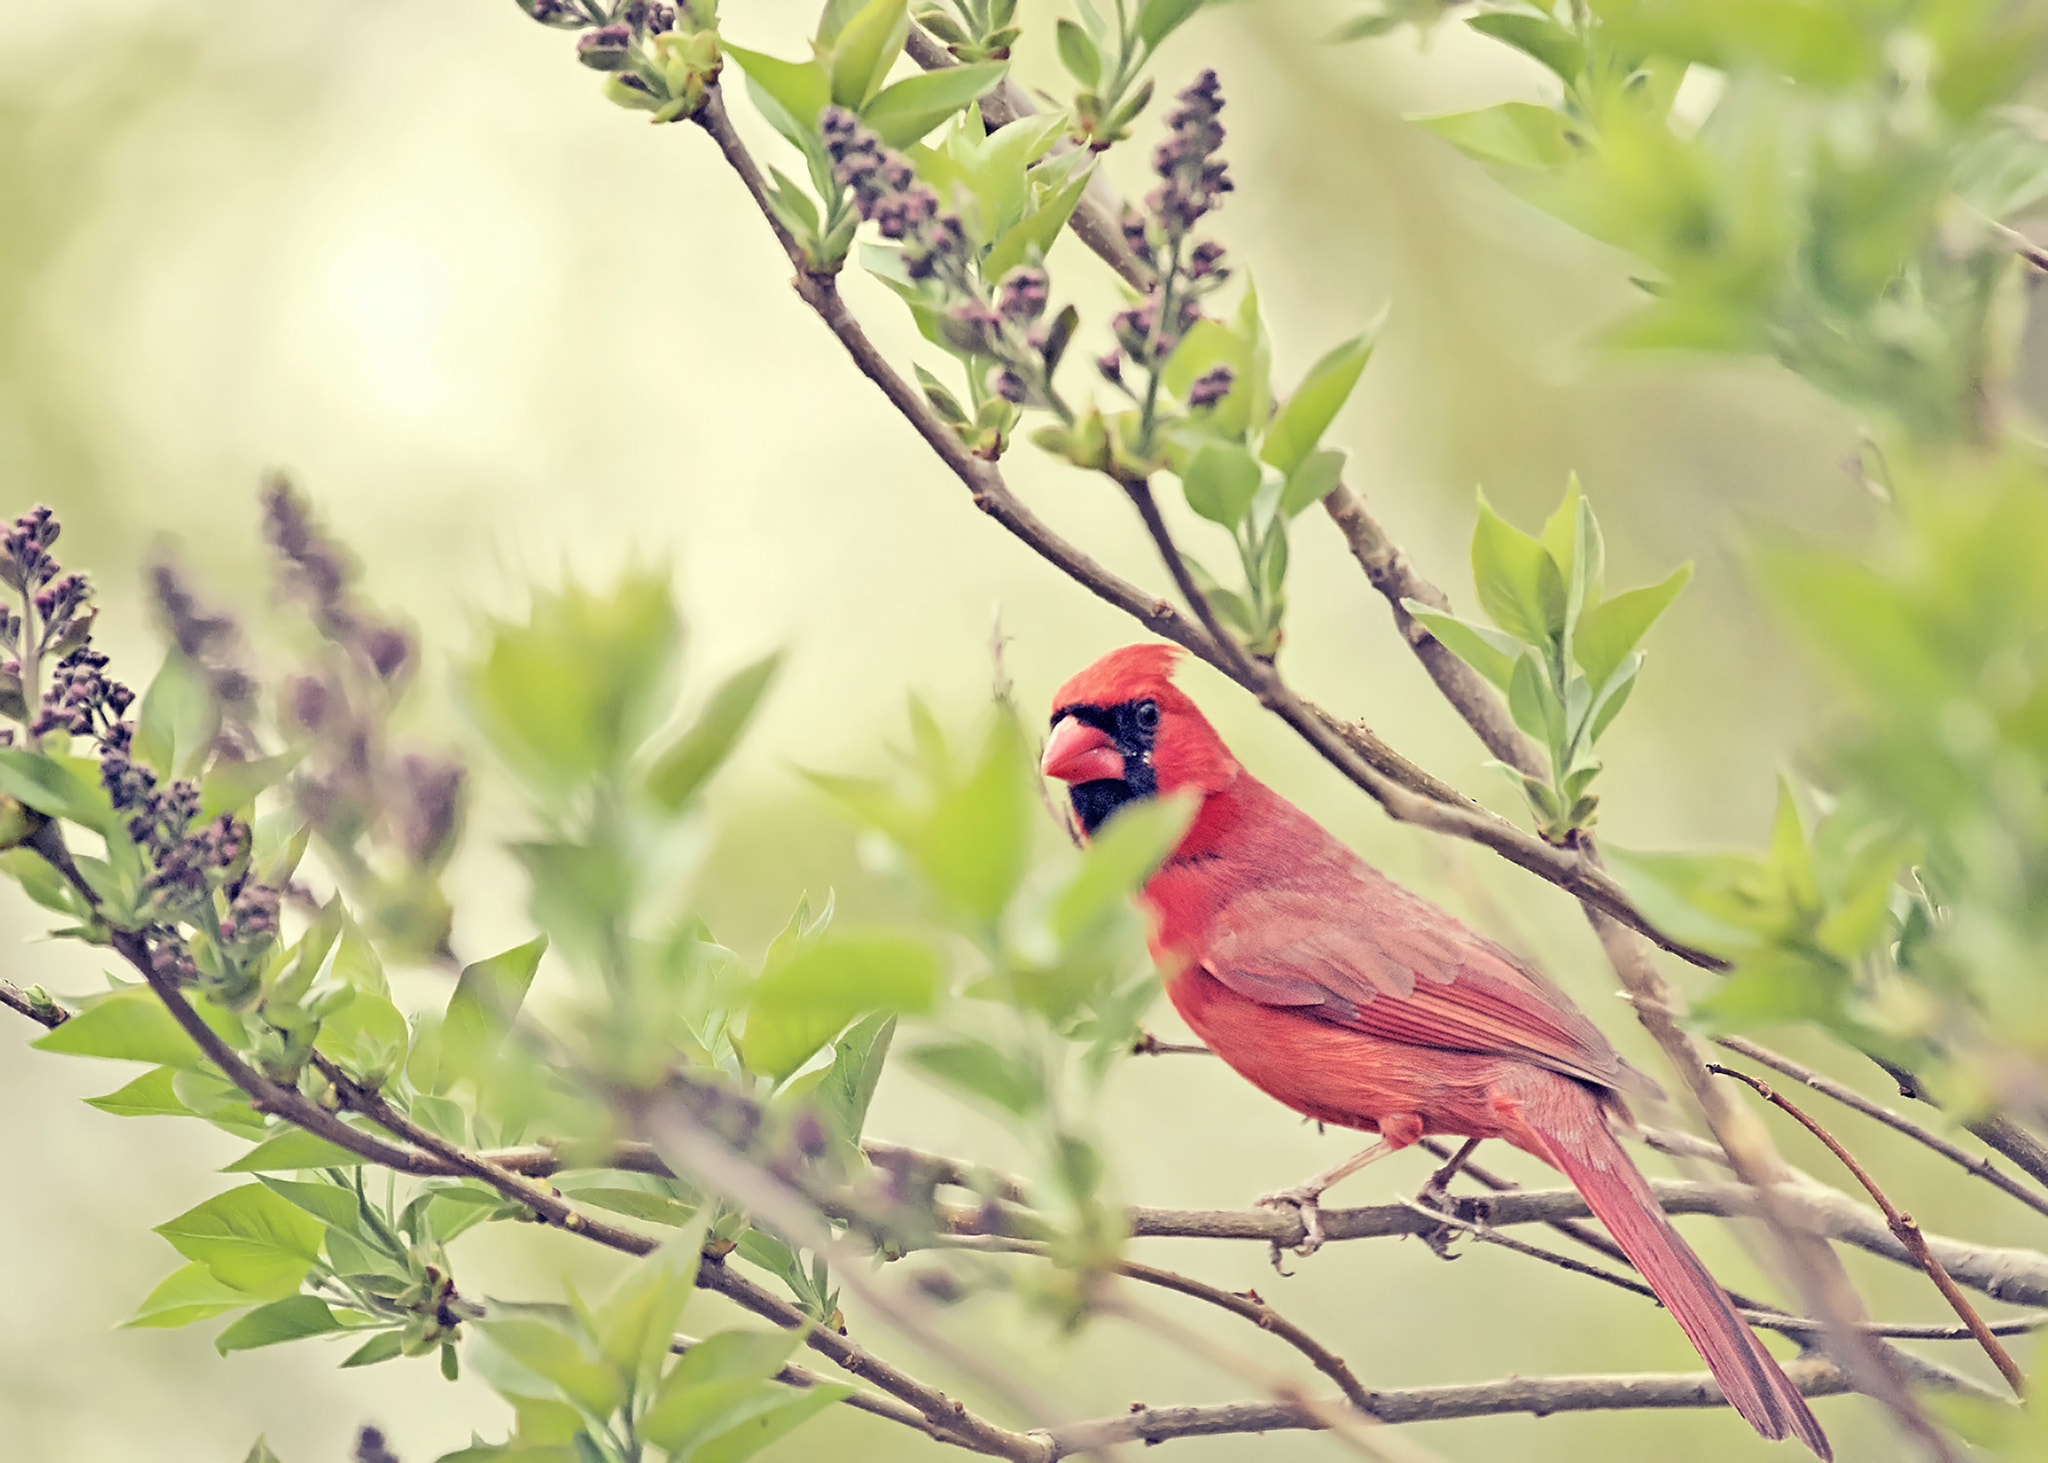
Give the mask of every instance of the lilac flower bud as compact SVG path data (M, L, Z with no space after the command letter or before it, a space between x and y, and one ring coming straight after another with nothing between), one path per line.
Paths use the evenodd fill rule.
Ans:
M996 372L992 383L994 392L1001 398L1014 404L1022 404L1029 395L1028 385L1021 375L1005 366Z
M1095 364L1098 371L1109 383L1122 385L1121 365L1123 357L1120 351L1112 350L1096 358Z
M997 308L1002 315L1015 322L1024 323L1037 319L1045 310L1049 297L1049 281L1044 269L1021 265L1004 276L998 287Z
M1195 409L1204 409L1213 407L1227 395L1234 384L1235 374L1229 365L1218 365L1200 377L1191 385L1187 399L1189 407Z
M829 1149L829 1137L822 1122L813 1110L805 1109L797 1114L792 1124L791 1135L798 1152L807 1159L816 1159L823 1156Z
M1228 271L1223 267L1224 249L1212 241L1203 241L1195 246L1188 257L1185 273L1190 280L1207 279L1213 277L1219 280L1227 277Z
M592 30L579 37L577 44L577 54L579 62L593 69L610 72L620 71L628 62L633 32L628 25L609 25Z
M409 639L403 631L393 627L385 626L370 631L363 639L362 650L380 678L389 681L404 669L413 654Z
M954 305L944 318L943 329L948 341L960 350L983 355L993 354L1000 337L1001 316L980 301L970 300Z
M307 731L318 732L326 719L330 701L330 689L322 679L312 676L300 676L291 683L288 692L292 718Z

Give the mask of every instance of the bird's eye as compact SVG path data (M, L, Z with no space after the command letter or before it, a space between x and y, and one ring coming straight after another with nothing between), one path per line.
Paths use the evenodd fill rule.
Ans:
M1148 699L1139 702L1135 708L1134 716L1137 727L1144 732L1155 732L1160 723L1160 709L1155 701Z

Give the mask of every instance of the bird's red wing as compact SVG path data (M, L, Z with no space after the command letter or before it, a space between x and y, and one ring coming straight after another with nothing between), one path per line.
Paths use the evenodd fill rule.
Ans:
M1514 1057L1604 1086L1629 1086L1631 1077L1606 1039L1554 986L1507 951L1368 868L1358 864L1327 881L1331 888L1269 887L1240 892L1216 911L1205 932L1200 963L1228 988L1262 1004L1287 1007L1387 1039L1428 1047Z

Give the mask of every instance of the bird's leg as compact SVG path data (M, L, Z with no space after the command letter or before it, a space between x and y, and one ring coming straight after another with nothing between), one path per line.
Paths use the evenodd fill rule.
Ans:
M1427 1207L1441 1209L1446 1207L1449 1201L1448 1185L1462 1169L1482 1140L1475 1137L1468 1139L1445 1163L1430 1176L1417 1197L1417 1202Z
M1450 1204L1448 1185L1465 1164L1482 1140L1475 1137L1468 1139L1440 1168L1433 1172L1417 1196L1416 1203L1422 1207L1448 1212ZM1450 1252L1450 1245L1457 1232L1447 1223L1421 1236L1425 1244L1441 1259L1456 1258Z
M1331 1186L1396 1148L1384 1138L1351 1158L1297 1186L1261 1196L1254 1202L1257 1207L1292 1207L1298 1212L1304 1227L1304 1238L1294 1251L1304 1257L1312 1254L1322 1246L1326 1237L1322 1228L1319 1206L1320 1196ZM1280 1244L1276 1241L1273 1247L1274 1268L1279 1269Z

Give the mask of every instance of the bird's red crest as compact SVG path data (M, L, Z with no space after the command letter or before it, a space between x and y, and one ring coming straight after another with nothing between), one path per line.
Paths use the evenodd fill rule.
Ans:
M1054 710L1076 705L1112 706L1124 701L1149 696L1170 708L1193 706L1171 683L1183 652L1179 647L1158 643L1132 644L1108 653L1064 683L1054 701Z

